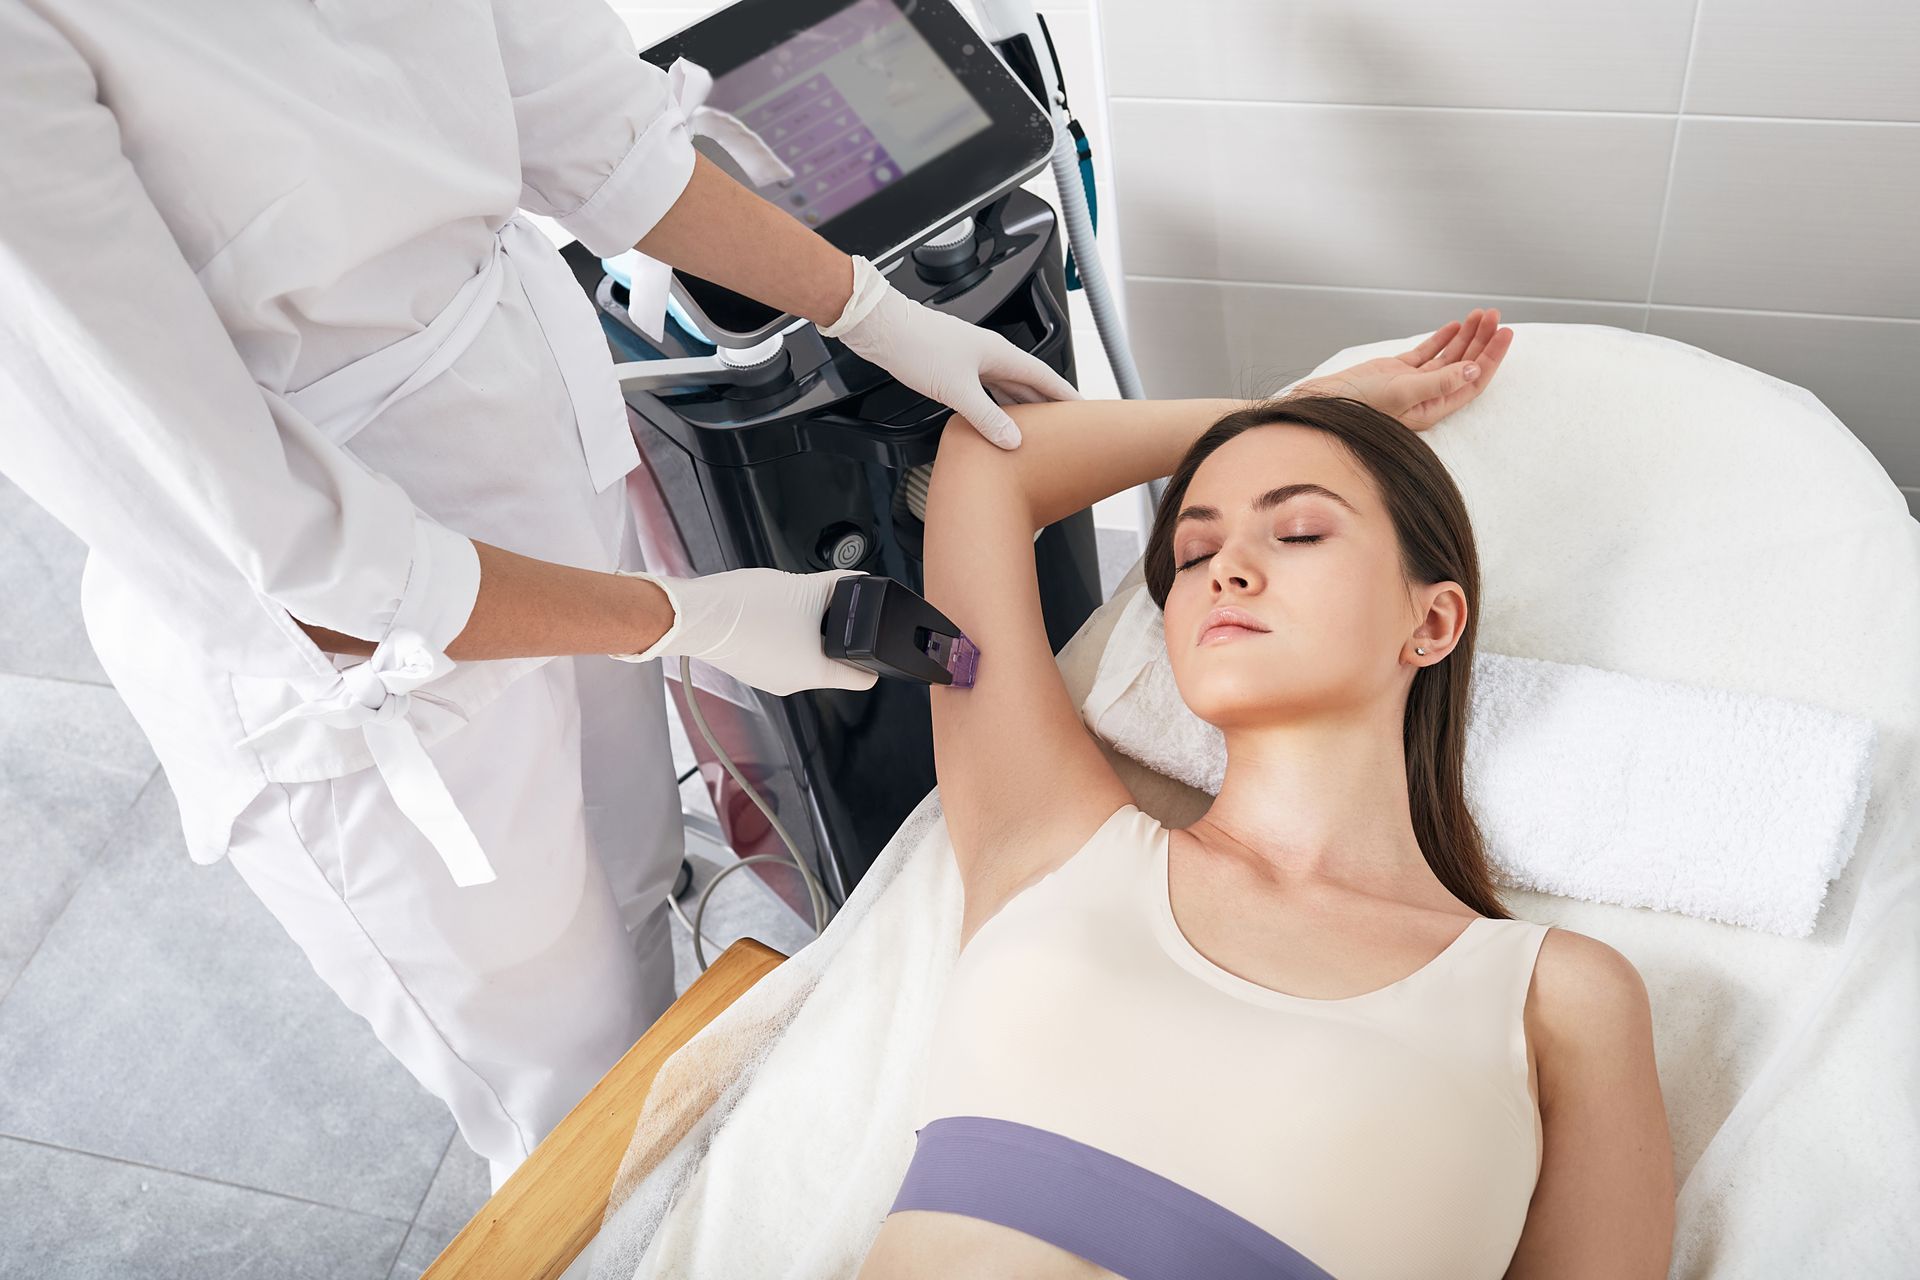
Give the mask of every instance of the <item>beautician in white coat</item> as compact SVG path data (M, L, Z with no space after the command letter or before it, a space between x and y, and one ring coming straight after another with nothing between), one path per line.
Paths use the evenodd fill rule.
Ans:
M229 858L335 991L452 1111L465 1138L504 1177L674 997L666 896L681 862L678 797L669 760L659 662L617 663L603 655L697 656L760 688L867 687L872 674L821 657L817 624L832 576L752 570L675 583L609 572L634 565L622 478L638 461L594 311L553 246L516 208L551 216L598 256L634 248L804 317L1010 446L1018 439L982 383L1013 399L1073 397L1072 387L997 336L919 306L692 151L682 104L601 0L317 0L233 5L210 0L0 0L0 469L89 544L82 607L95 650L164 764L194 860Z

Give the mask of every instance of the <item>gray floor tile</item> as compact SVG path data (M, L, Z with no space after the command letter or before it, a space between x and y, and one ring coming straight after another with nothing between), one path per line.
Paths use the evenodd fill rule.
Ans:
M489 1165L456 1136L452 1142L395 1262L389 1280L416 1280L490 1197Z
M144 1280L202 1280L213 1276L277 1280L377 1280L386 1275L406 1233L408 1224L0 1137L0 1274L44 1280L101 1280L108 1277Z
M157 767L146 740L112 687L0 674L0 874L7 887L0 895L0 998L4 996Z
M415 1219L415 1223L445 1230L447 1240L469 1221L491 1195L489 1163L469 1148L463 1140L455 1135L442 1161ZM434 1253L446 1243L443 1239Z
M419 1086L313 973L301 952L228 866L198 867L186 858L171 794L156 780L135 807L126 830L79 889L0 1009L0 1132L167 1168L411 1222L454 1130L446 1108Z
M419 1280L423 1273L458 1232L458 1228L447 1229L416 1223L408 1233L388 1276L388 1280Z
M0 629L0 671L103 683L107 680L86 636L79 605L80 575L86 552L85 545L4 477L0 477L0 600L6 600L6 622Z

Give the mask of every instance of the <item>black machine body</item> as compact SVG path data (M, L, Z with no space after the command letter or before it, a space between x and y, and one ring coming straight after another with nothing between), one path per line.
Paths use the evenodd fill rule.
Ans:
M939 440L951 413L802 323L786 333L776 356L721 385L670 386L623 393L643 463L627 480L646 566L680 576L762 565L794 572L846 569L894 580L909 592L921 592L925 499ZM696 697L727 751L781 815L830 897L842 902L896 830L935 785L927 682L920 678L883 679L866 691L815 690L777 698L698 673L692 690L669 678L670 697ZM1054 210L1025 189L1015 189L972 214L964 244L905 256L890 273L891 283L908 297L986 327L1073 380L1062 243ZM1083 511L1047 527L1035 542L1036 569L1050 644L1057 651L1101 601L1092 513ZM676 360L712 355L715 350L670 316L664 341L655 345L624 320L626 291L591 258L575 261L576 272L595 292L610 343L619 361ZM724 841L741 855L785 852L757 810L695 741ZM758 863L768 888L808 916L797 875ZM928 668L885 643L867 656L900 673Z

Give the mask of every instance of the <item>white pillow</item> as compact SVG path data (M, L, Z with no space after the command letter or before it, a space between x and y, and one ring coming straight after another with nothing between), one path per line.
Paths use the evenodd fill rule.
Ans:
M1513 348L1487 393L1424 435L1464 495L1476 532L1483 582L1478 643L1492 652L1584 665L1656 679L1766 694L1910 727L1920 723L1920 582L1915 572L1915 523L1902 495L1870 451L1808 391L1671 339L1603 326L1517 323ZM1316 375L1410 347L1420 336L1342 350L1315 369Z

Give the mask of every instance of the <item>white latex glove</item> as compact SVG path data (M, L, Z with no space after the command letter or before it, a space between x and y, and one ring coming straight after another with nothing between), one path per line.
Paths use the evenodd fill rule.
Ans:
M822 624L834 583L854 571L834 570L803 574L764 568L746 568L691 578L670 578L642 572L620 571L623 575L645 578L661 588L674 608L674 624L651 646L641 653L609 655L629 662L683 656L703 660L745 684L778 695L819 688L866 690L878 680L877 673L849 662L826 657L823 650Z
M884 369L904 385L959 412L990 441L1006 449L1018 446L1020 430L995 400L989 388L1011 402L1081 399L1080 393L1053 369L996 333L906 298L865 257L853 256L854 287L842 316L818 331L825 337L837 338L858 355Z

